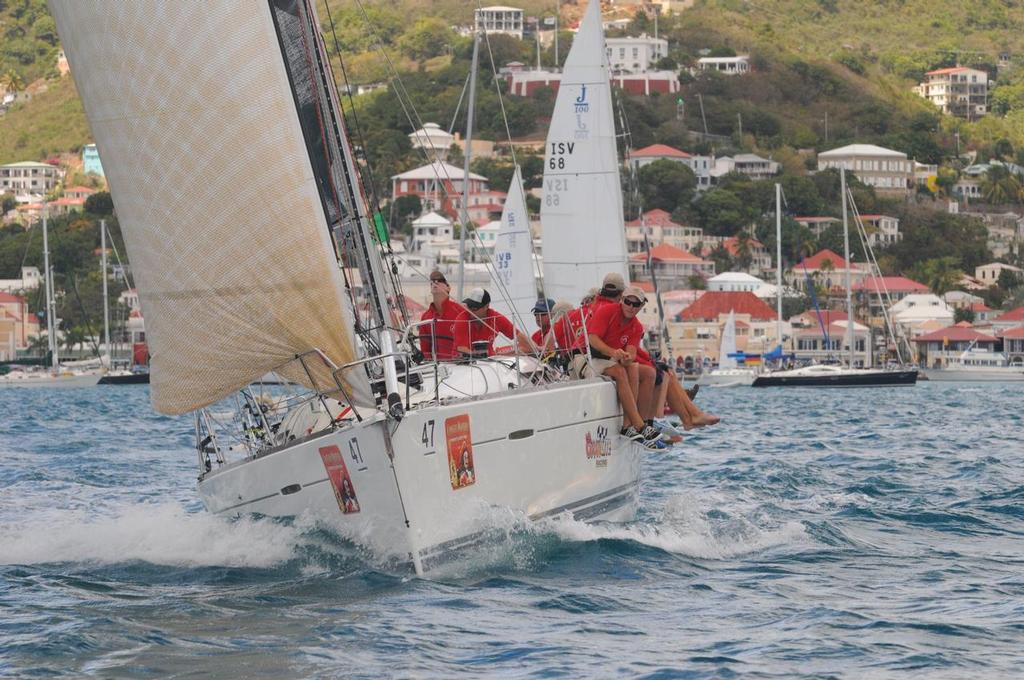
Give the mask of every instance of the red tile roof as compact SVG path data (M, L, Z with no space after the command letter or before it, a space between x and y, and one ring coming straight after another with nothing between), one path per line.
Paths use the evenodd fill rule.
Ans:
M973 324L972 323L965 320L964 321L958 322L954 324L954 327L965 328L973 328Z
M1014 327L1016 328L1009 329L1000 333L1000 337L1007 339L1024 339L1024 327Z
M1021 306L1005 313L992 320L998 322L1005 321L1024 321L1024 306Z
M91 194L96 192L96 190L87 187L79 186L72 186L74 187L65 188L64 191L65 194L70 193L87 193Z
M26 323L32 324L39 325L40 321L36 314L32 313L27 314Z
M905 292L909 293L920 292L928 292L929 288L925 285L917 282L905 277L893 276L885 277L870 277L856 283L852 287L854 291L865 290L869 290L877 293L883 290L887 290L891 292Z
M956 67L949 67L926 72L925 76L926 75L938 75L957 72L968 70L966 67L958 66Z
M686 158L690 158L692 155L688 153L663 144L654 144L631 152L629 153L630 158L659 157Z
M802 272L805 266L807 270L820 270L823 262L827 261L831 261L834 269L845 269L847 264L843 257L842 257L827 248L812 256L804 259L794 267L795 271Z
M738 253L738 245L739 241L737 237L731 237L723 241L722 245L731 255L736 256ZM753 238L748 239L749 248L752 252L757 246L764 247L764 244Z
M975 302L970 305L970 310L976 312L989 312L994 311L983 302Z
M822 323L830 325L838 321L846 321L848 317L845 311L837 310L830 310L826 309L819 312L812 310L805 311L798 316L807 320L812 326L818 326Z
M24 299L20 297L6 292L0 291L0 303L24 303Z
M913 338L914 342L920 343L929 342L941 342L945 341L954 342L969 342L974 341L980 343L992 343L996 342L996 338L992 336L981 333L971 328L967 328L955 326L951 326L936 331Z
M695 263L704 262L701 258L686 251L664 243L656 246L650 250L652 259L664 262L691 262ZM646 251L631 256L630 261L643 262L647 259Z
M648 226L658 225L659 226L673 226L678 227L683 226L672 221L670 213L661 209L654 209L644 213L644 224ZM637 219L626 222L626 226L641 226L641 220Z
M749 315L752 320L773 320L777 318L775 311L763 301L748 291L737 292L727 291L707 291L696 301L684 309L678 316L678 320L717 320L722 315L733 311L738 315Z

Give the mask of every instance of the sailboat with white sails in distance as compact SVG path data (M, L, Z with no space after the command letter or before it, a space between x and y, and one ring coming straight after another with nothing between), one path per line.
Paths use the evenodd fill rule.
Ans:
M362 188L314 7L309 0L166 2L159 0L54 0L50 5L104 163L147 322L153 407L165 414L194 413L200 497L209 512L226 515L309 516L385 558L410 563L421 574L486 537L490 508L509 509L530 520L569 514L577 519L623 521L635 516L643 448L618 435L621 415L613 384L600 378L572 381L525 373L515 358L494 357L458 363L419 362L405 338L418 326L403 319L399 286L389 269L387 236ZM245 388L271 369L310 390L281 410L268 409ZM595 112L588 75L586 96L572 80L563 81L564 94L581 100L579 126L560 142L569 163ZM232 395L240 395L242 429L227 434L209 407ZM579 205L578 187L569 175L547 195ZM351 283L342 264L358 267L361 287ZM596 45L604 52L598 15ZM607 69L591 77L607 84Z

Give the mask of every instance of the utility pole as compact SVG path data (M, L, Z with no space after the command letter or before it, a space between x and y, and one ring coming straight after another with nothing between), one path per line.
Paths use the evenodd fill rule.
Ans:
M743 133L742 124L742 114L738 112L737 114L738 124L738 133L739 137L738 142L742 144Z
M828 112L826 109L824 116L824 134L826 145L829 139L828 116Z
M560 23L560 0L556 0L555 26L554 31L554 65L557 72L559 65L559 48L558 35Z
M703 124L704 134L707 135L708 133L708 129L706 120L705 111L703 103L702 94L698 93L698 99L700 107L702 120Z

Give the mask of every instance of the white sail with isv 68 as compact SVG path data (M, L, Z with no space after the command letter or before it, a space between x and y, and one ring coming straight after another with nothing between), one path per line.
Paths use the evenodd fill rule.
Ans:
M621 416L613 385L601 379L566 381L552 375L532 357L492 357L459 363L424 361L405 343L423 328L402 318L400 289L389 275L387 234L369 210L336 95L329 59L311 0L168 2L161 0L52 0L52 11L104 163L147 322L153 405L160 413L194 413L199 471L198 493L208 511L219 514L306 515L385 558L410 563L421 574L487 536L489 509L502 507L530 520L567 514L579 519L628 520L636 511L642 448L618 435ZM244 388L270 370L310 390L287 403L266 404ZM231 439L206 407L229 395L239 394L238 426ZM341 262L358 268L361 286L349 285ZM578 188L567 176L572 203L579 203ZM572 241L601 240L579 232Z

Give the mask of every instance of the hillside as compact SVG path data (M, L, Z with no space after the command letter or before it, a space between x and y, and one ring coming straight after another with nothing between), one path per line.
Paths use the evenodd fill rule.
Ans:
M0 164L26 160L42 160L56 153L80 151L82 145L91 141L91 133L72 79L66 77L47 81L47 90L35 96L31 101L14 106L0 121Z

